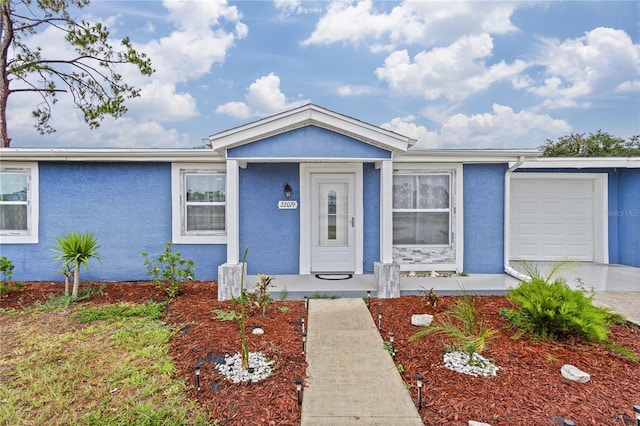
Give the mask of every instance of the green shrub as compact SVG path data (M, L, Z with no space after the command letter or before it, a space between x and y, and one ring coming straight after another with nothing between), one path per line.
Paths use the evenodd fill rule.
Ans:
M536 270L528 270L531 276L530 280L521 282L519 286L509 290L507 294L508 299L518 305L518 309L502 309L499 314L508 319L510 327L517 327L522 331L514 337L518 338L526 333L530 333L536 337L553 339L575 337L583 338L587 341L599 344L634 359L637 357L626 348L609 342L610 324L619 321L619 317L607 308L594 306L592 302L594 296L589 296L579 289L573 289L568 286L563 278L553 279L553 274L560 269L554 268L548 276L544 277Z
M156 286L166 291L169 297L173 298L182 292L182 285L184 281L194 279L195 264L191 259L183 260L180 252L172 252L172 243L166 243L164 252L156 258L150 258L148 252L143 252L142 255L145 259L143 263L146 269L148 275Z
M13 290L23 291L24 287L24 283L20 282L12 282L12 280L14 265L10 259L5 256L0 256L0 272L2 276L0 283L0 296L8 293Z
M607 340L609 332L609 326L612 315L608 309L594 306L591 297L586 296L581 290L572 289L560 279L548 282L538 277L534 277L529 281L523 282L517 287L510 290L507 295L508 299L517 304L519 308L515 310L505 309L500 313L509 320L511 325L542 338L552 338L578 336L590 341L602 342Z

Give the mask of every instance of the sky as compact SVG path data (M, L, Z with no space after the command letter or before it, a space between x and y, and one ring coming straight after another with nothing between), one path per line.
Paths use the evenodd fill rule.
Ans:
M30 114L39 100L27 92L10 95L7 116L12 147L40 147L189 148L201 146L207 136L309 103L415 138L415 149L444 149L537 148L545 142L574 133L596 133L599 129L624 139L640 133L640 3L636 1L527 1L322 1L276 0L271 1L165 0L126 1L94 0L86 8L71 11L76 18L103 22L110 30L114 45L128 35L136 49L149 55L156 73L149 77L141 76L131 65L119 68L125 80L141 90L141 96L126 102L129 110L121 119L105 118L99 128L91 131L69 99L62 94L54 107L52 125L58 132L44 136L37 134ZM71 58L59 31L50 29L30 37L28 44L41 47L44 55Z

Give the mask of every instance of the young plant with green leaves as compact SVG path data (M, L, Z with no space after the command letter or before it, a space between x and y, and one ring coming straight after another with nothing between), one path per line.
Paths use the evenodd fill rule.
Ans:
M261 311L262 315L265 316L267 307L273 300L270 295L270 288L275 277L262 274L258 274L259 282L255 284L254 292L251 298L253 304L257 309Z
M164 252L155 258L150 257L148 252L143 252L144 261L143 263L149 276L157 287L166 291L169 297L173 298L181 293L182 287L184 281L193 280L195 269L195 263L190 259L183 259L181 253L172 251L172 243L166 243Z
M516 338L530 332L534 337L553 339L561 338L578 337L603 346L620 353L632 359L636 358L634 354L624 347L609 342L610 325L618 319L616 315L607 308L593 306L593 295L587 295L581 289L571 289L563 277L555 277L557 273L567 266L567 262L556 262L545 277L538 268L524 263L524 269L531 278L520 283L518 287L509 290L507 298L518 305L518 309L502 309L499 313L508 320L510 327L515 327L521 329Z
M236 308L239 305L240 314L239 312L238 321L240 330L241 344L241 366L243 370L248 370L249 366L249 354L248 343L246 337L246 313L247 297L244 284L246 261L249 247L246 247L243 257L241 273L241 282L239 299L232 298L232 302Z
M15 267L13 263L10 259L5 256L0 256L0 272L1 276L0 287L0 296L8 293L13 290L23 291L24 287L24 283L20 282L12 282L13 272Z
M59 254L56 259L63 262L62 266L63 270L73 268L73 287L71 297L77 300L80 282L80 266L88 267L89 263L92 258L99 259L102 257L98 254L98 249L102 246L98 245L94 232L87 232L79 233L74 231L68 234L63 234L55 239L58 245L52 249Z
M424 327L409 339L413 341L419 340L428 335L433 334L445 336L448 340L445 347L448 352L462 352L468 355L468 358L471 363L475 359L474 354L480 354L486 349L487 343L496 336L497 331L486 327L482 320L478 316L476 305L476 299L472 295L461 289L461 294L456 300L454 306L446 313L444 318L436 321L432 325Z

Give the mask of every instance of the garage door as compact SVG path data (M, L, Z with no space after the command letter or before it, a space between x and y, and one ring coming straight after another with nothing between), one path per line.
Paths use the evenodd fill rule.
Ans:
M517 178L514 174L511 184L511 198L510 255L511 259L536 260L555 260L566 257L582 261L594 261L594 184L592 180L584 179L555 179Z

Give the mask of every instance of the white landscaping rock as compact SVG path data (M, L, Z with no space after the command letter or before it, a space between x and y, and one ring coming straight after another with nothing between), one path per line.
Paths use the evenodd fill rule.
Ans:
M469 357L466 353L456 352L448 352L443 355L445 367L451 370L476 377L481 376L487 377L496 375L499 368L488 359L474 352L472 362L470 362Z
M432 323L433 319L433 316L428 314L414 314L411 318L411 324L415 326L428 326Z
M470 420L468 422L468 426L491 426L490 424L476 421Z
M261 328L258 327L253 329L252 334L257 335L262 335L264 334L264 330Z
M579 383L586 383L590 381L590 375L587 373L582 371L573 365L566 364L561 367L561 373L563 377L571 381Z

